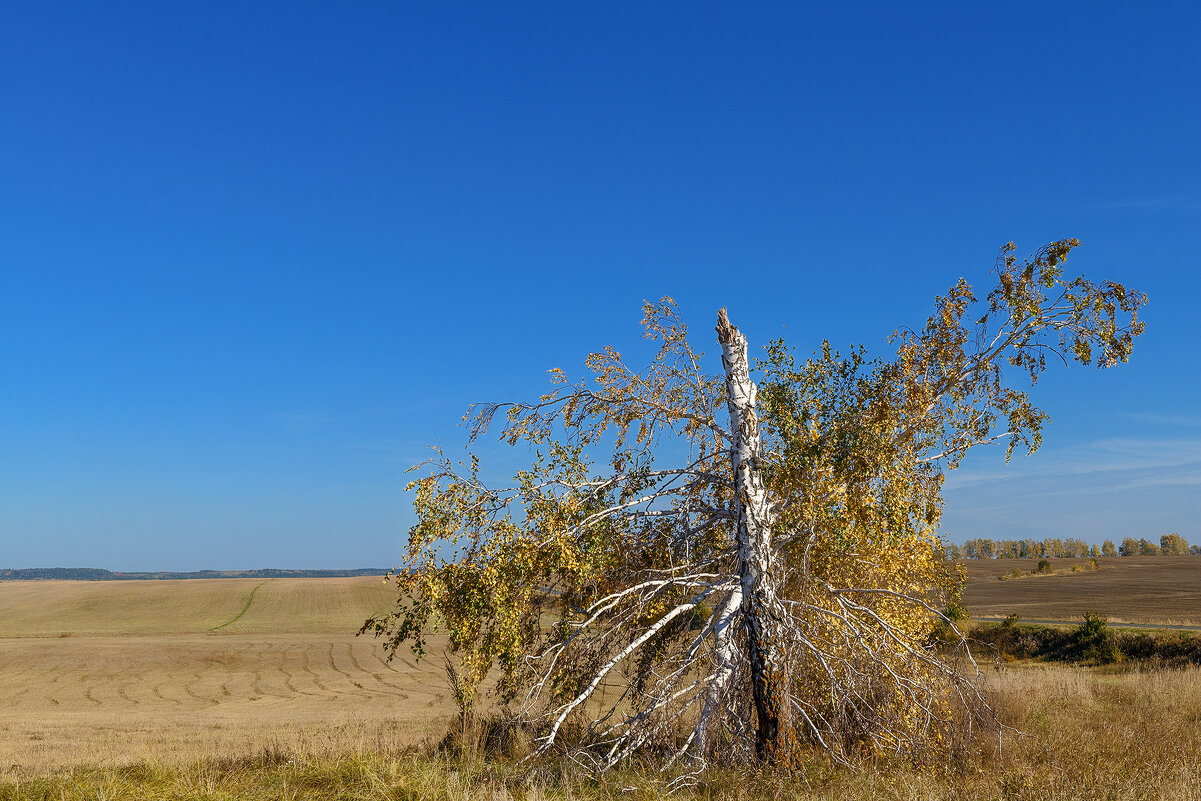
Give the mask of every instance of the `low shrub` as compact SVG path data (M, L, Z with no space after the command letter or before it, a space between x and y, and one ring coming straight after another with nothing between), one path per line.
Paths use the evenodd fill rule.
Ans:
M930 637L932 644L946 646L955 645L960 642L960 636L955 632L963 633L963 627L957 624L970 619L970 614L965 606L952 601L942 613L941 618L935 621Z
M1012 615L1000 624L979 624L972 629L970 639L977 656L1005 661L1016 659L1032 659L1067 663L1090 662L1101 664L1130 663L1135 666L1180 668L1190 665L1201 665L1201 636L1185 631L1154 631L1112 628L1103 616L1087 613L1081 625L1072 629L1019 623L1018 615Z
M1124 655L1118 646L1113 631L1108 627L1107 617L1087 612L1083 613L1084 622L1073 632L1082 659L1100 664L1110 664L1123 661Z

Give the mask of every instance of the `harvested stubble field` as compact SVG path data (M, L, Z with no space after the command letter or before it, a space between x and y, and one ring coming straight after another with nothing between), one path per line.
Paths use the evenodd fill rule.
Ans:
M352 636L367 615L391 605L394 591L376 577L251 580L238 579L128 582L0 582L0 776L20 776L76 765L112 765L144 761L186 762L197 758L256 754L266 746L344 753L370 742L401 746L415 744L443 729L452 712L443 666L437 656L416 666L407 652L388 663L378 641Z
M445 801L488 799L495 801L648 801L665 797L711 801L985 801L1092 801L1201 801L1201 668L1147 673L1100 671L1078 667L1033 665L1000 667L989 675L1004 723L1022 732L1008 735L1000 752L991 736L979 737L961 759L945 764L917 765L881 759L848 770L834 767L816 756L803 772L788 774L719 768L706 775L705 781L666 796L664 775L652 766L633 764L595 780L570 765L548 765L534 771L513 759L489 758L476 752L448 753L401 749L388 739L341 740L333 750L320 743L278 747L267 740L259 750L239 756L207 756L184 763L153 759L127 768L87 768L0 781L0 801L164 801L182 799L218 801L277 801L281 799Z
M1036 570L1038 560L966 560L967 584L964 595L965 604L972 615L984 618L1002 618L1014 613L1026 620L1080 621L1083 612L1105 615L1113 623L1141 623L1165 625L1201 626L1201 557L1184 556L1180 557L1112 557L1097 559L1098 570L1089 570L1089 559L1051 559L1053 574L1030 575ZM1002 581L1016 570L1023 576ZM1073 566L1080 566L1080 571L1072 572Z
M392 589L372 577L158 582L56 582L0 583L0 799L475 799L650 799L662 796L663 774L634 764L599 782L553 765L536 773L510 760L411 749L444 734L454 714L436 641L430 659L417 666L405 651L387 665L377 642L351 634L366 616L392 605ZM1152 672L1031 664L985 665L985 674L1004 722L1024 733L1008 737L1002 754L991 737L980 738L965 758L949 765L916 766L879 761L846 772L816 759L802 775L784 776L721 769L675 797L715 799L1173 799L1201 801L1201 668ZM1011 564L969 563L968 603L978 615L1013 611L999 595L989 608L976 594L1033 587L1047 605L1023 616L1074 618L1078 613L1080 574L997 581ZM1200 560L1134 559L1090 576L1117 580L1097 597L1111 599L1111 607L1092 607L1119 616L1147 607L1123 602L1124 591L1163 599L1161 586L1183 583ZM1197 620L1195 605L1166 613L1153 603L1158 620Z
M389 609L395 600L395 589L378 577L247 579L243 578L164 581L52 581L0 582L0 637L69 635L200 634L215 631L225 634L286 633L353 633L369 614Z

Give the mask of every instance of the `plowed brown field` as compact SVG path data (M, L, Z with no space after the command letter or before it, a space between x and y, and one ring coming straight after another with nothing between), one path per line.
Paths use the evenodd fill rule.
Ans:
M1089 559L1051 559L1054 575L1028 575L1037 565L1037 560L965 560L968 577L964 600L969 610L975 617L1004 617L1014 613L1027 620L1079 621L1084 612L1106 615L1112 622L1201 626L1201 557L1115 557L1097 559L1099 570L1086 570ZM1016 569L1027 575L1011 580L1000 579ZM1075 564L1083 568L1078 572L1068 572Z

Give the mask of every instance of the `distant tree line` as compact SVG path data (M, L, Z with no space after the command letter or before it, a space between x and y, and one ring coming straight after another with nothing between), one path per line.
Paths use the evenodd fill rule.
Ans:
M953 544L948 547L948 556L954 559L983 559L1068 558L1150 556L1168 556L1201 555L1201 546L1189 544L1187 540L1176 532L1161 535L1159 545L1144 538L1124 537L1119 547L1108 539L1100 546L1075 538L1048 538L1041 541L1033 539L1011 540L1007 539L999 540L980 538L970 539L962 545Z

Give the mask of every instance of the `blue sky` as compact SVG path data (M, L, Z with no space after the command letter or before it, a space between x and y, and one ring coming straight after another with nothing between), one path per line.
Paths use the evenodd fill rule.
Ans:
M804 352L826 339L883 349L889 331L923 322L934 297L961 276L985 289L998 245L1014 239L1023 253L1068 235L1084 240L1069 266L1095 279L1118 279L1151 295L1133 362L1114 370L1051 370L1035 394L1052 418L1043 452L1006 466L999 448L972 458L947 486L949 536L1155 537L1170 529L1201 542L1201 362L1194 323L1201 290L1201 7L1191 4L851 4L565 3L324 5L291 3L6 4L0 23L0 567L84 565L121 569L386 566L397 562L411 517L403 472L434 440L457 449L467 403L537 396L550 366L579 371L585 353L607 343L637 355L641 300L673 294L702 342L722 305L755 346L781 334ZM517 458L489 445L500 470Z

